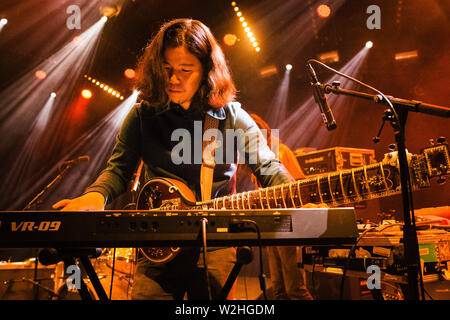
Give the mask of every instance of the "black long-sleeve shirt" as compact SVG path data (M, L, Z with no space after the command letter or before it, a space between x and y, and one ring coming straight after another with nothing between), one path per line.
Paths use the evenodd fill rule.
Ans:
M200 185L200 178L202 143L202 125L205 115L198 106L192 105L187 111L177 104L171 103L166 106L154 107L144 101L135 105L127 116L116 139L116 143L106 167L93 184L86 189L85 193L95 191L103 194L108 203L124 192L136 169L141 158L145 164L146 180L155 177L164 177L176 179L186 184L196 194L197 200L201 200ZM214 171L213 185L211 194L212 198L231 194L235 192L235 184L236 162L246 162L263 187L271 186L293 181L291 176L268 146L257 125L238 102L232 102L219 109L211 109L206 113L219 120L219 134L215 152L216 165Z

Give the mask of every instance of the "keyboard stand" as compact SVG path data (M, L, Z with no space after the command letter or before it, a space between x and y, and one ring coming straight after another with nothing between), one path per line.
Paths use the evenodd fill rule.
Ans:
M222 289L219 296L219 300L226 300L231 289L241 269L244 264L249 264L253 259L253 253L250 247L238 247L236 253L236 263L233 268L228 277L227 280Z

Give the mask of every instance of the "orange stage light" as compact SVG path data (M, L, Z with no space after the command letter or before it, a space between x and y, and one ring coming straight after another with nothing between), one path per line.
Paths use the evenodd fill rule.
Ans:
M317 7L317 13L319 17L324 18L328 18L330 16L331 12L331 10L329 6L327 5L321 5Z
M35 77L38 79L42 80L46 78L47 75L45 71L41 70L37 70L35 73Z
M86 89L82 90L81 94L83 98L88 99L90 99L92 96L92 92L90 90Z
M226 34L223 39L224 43L228 46L233 46L235 45L237 40L237 36L233 34Z
M130 68L129 68L125 70L124 73L125 77L129 79L130 79L134 78L136 74L134 70Z

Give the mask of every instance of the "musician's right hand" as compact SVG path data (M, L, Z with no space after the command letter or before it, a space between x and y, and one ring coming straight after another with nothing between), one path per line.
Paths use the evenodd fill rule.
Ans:
M63 208L60 211L99 211L104 210L105 204L105 198L101 193L97 192L89 192L77 198L71 199L64 199L56 203L51 206L55 209Z

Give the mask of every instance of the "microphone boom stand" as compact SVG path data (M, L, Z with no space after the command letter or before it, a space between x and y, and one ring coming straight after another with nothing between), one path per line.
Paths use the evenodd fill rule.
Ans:
M62 179L65 172L73 166L72 164L67 164L63 169L59 168L59 174L34 197L23 209L23 211L29 210L33 205L37 206L39 203L40 199L44 194L45 192L51 188L54 184ZM37 283L38 259L38 255L37 251L35 251L35 255L34 278L34 283ZM39 286L35 284L34 287L35 292L34 290L35 299L37 299Z
M388 96L388 98L398 111L398 119L392 118L390 122L394 129L395 139L397 144L397 148L400 171L402 198L404 223L403 232L403 239L407 272L407 287L406 298L409 300L419 300L419 285L418 276L420 271L418 262L420 258L417 235L415 228L415 224L412 203L412 195L406 149L405 140L405 127L408 111L418 112L446 118L450 118L450 108L423 103L419 101L400 99ZM387 101L380 95L373 95L356 91L341 89L339 87L339 82L335 82L331 85L327 84L321 85L325 93L343 94L366 99L371 100L377 103L389 105ZM421 282L422 296L424 298L423 286Z
M62 180L63 176L67 170L71 168L72 166L73 165L69 164L64 167L65 168L59 170L59 174L46 186L24 207L23 211L30 209L32 205L37 205L39 200L45 192L51 188L55 183L61 180Z

